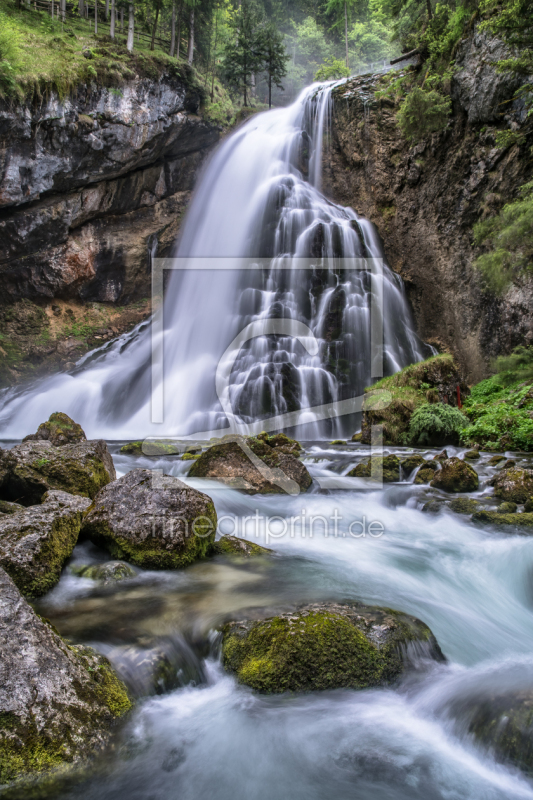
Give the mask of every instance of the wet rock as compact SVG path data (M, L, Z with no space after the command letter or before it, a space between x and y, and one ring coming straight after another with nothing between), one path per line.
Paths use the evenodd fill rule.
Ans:
M272 553L272 550L232 535L224 535L215 543L214 548L215 553L225 555L243 557L247 558L253 556L268 555Z
M240 436L239 440L225 441L211 447L201 454L200 458L193 464L189 473L189 477L200 477L215 478L228 485L242 490L250 494L256 493L267 494L285 491L291 494L296 494L300 491L306 491L312 483L312 479L306 467L291 452L285 452L287 447L294 448L294 445L281 444L271 447L264 438L252 437L244 439Z
M142 455L149 456L162 456L175 455L180 453L180 449L176 443L172 441L158 441L145 439L147 440L131 442L126 444L121 447L119 453L138 456Z
M529 527L533 526L533 513L501 513L498 511L492 511L482 510L475 513L472 517L472 521L493 524L500 526L511 525L517 527Z
M212 550L217 524L217 517L213 502L207 495L187 486L176 478L157 474L145 469L136 469L103 488L95 498L83 523L82 534L98 545L104 547L116 558L126 560L146 569L171 569L183 567L208 554Z
M378 456L373 457L367 461L359 464L347 473L347 477L369 478L386 483L391 482L396 482L400 480L400 461L396 455L389 455L384 457Z
M487 463L490 466L495 466L503 461L506 461L505 456L501 455L495 455L491 457Z
M427 513L436 514L440 512L444 506L444 501L437 499L431 499L424 504L422 508L423 513Z
M6 501L0 500L0 514L12 514L24 510L24 506L19 504Z
M0 784L8 783L26 775L37 774L72 764L102 749L109 741L111 724L128 710L131 704L124 686L111 669L108 661L89 648L67 645L47 623L38 616L24 599L9 576L0 568Z
M418 485L429 483L432 481L438 468L437 462L433 461L426 461L420 468L416 474L414 483Z
M426 463L426 460L422 456L417 454L412 454L414 455L409 456L401 461L400 464L403 473L408 477L412 472L415 469Z
M265 432L261 432L256 438L277 451L283 453L297 456L301 453L303 449L299 442L289 437L283 433L269 434Z
M473 449L464 453L464 459L469 460L477 460L480 458L480 454L478 450Z
M200 456L199 452L198 453L187 452L182 455L181 460L186 461L192 461L197 460Z
M447 450L443 450L443 451L433 457L433 460L442 463L449 458L448 455Z
M533 470L527 469L522 469L511 467L501 471L492 479L491 483L494 487L494 493L496 497L519 504L525 503L533 494Z
M116 477L114 465L106 444L103 440L81 442L54 447L49 441L27 441L15 446L10 450L0 450L0 499L20 502L26 506L39 503L44 494L51 489L60 490L77 495L93 498L100 489Z
M104 585L112 585L126 579L135 577L137 573L130 565L120 561L112 561L101 564L91 565L75 571L81 577L88 578Z
M333 446L341 445L345 445L346 444L345 440L334 440L329 443Z
M533 512L533 497L528 499L524 505L524 512Z
M64 563L70 556L77 541L84 513L90 504L91 500L59 491L49 491L44 497L41 505L36 505L0 519L0 565L11 577L21 592L31 597L36 597L44 594L58 582Z
M351 441L354 442L361 442L362 440L362 433L356 433L352 436Z
M60 446L71 443L86 441L86 436L80 425L76 423L67 415L61 412L55 412L50 416L48 421L39 425L37 432L26 436L22 441L48 441L55 446Z
M431 483L432 487L448 492L466 492L478 490L479 480L476 471L467 463L455 457L443 460L441 469L436 472Z
M517 504L509 501L507 501L500 504L497 510L498 513L503 514L512 514L516 513L517 509Z
M444 657L430 629L414 617L395 611L367 606L355 603L345 604L327 603L303 606L293 613L283 613L267 619L231 622L223 627L223 663L226 669L236 674L240 681L261 692L270 693L317 690L345 687L358 689L392 683L407 669L414 659L421 656L443 661Z
M470 498L464 498L455 498L448 503L448 507L455 513L471 515L477 512L479 508L479 502Z

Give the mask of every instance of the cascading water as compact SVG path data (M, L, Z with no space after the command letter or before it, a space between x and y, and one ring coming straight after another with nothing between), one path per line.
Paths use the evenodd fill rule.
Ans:
M370 380L370 303L372 290L369 273L342 268L341 259L384 257L375 228L349 208L340 207L327 200L320 192L323 142L329 130L331 86L314 85L305 91L292 106L253 117L218 149L204 173L191 206L175 255L190 260L191 269L172 273L164 301L164 424L151 423L151 326L144 325L110 345L84 358L70 374L56 375L27 389L6 391L2 401L1 430L13 437L24 435L55 410L63 410L82 424L88 434L112 439L150 435L183 435L227 427L227 419L215 392L215 370L222 353L238 333L251 322L272 319L292 320L308 325L317 341L312 356L297 338L288 334L259 336L244 344L236 358L230 378L229 398L235 416L245 423L296 411L301 438L353 432L354 419L320 424L308 409L360 394ZM384 369L387 375L424 356L424 348L414 331L400 278L385 266L383 295ZM194 257L260 259L260 270L195 270ZM316 261L316 266L306 270L293 268L301 257Z

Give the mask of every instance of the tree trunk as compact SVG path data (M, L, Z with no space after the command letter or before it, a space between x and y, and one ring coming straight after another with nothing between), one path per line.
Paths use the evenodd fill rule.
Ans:
M63 23L65 22L66 14L66 0L61 0L60 5L61 12L61 16Z
M195 26L194 17L194 8L191 8L190 12L189 27L188 55L188 61L189 65L192 65L194 56L194 37L195 31L194 24Z
M270 71L268 75L269 95L269 109L271 109L272 104L271 100L272 96L272 77L270 73Z
M345 37L346 59L346 68L349 69L349 63L348 42L348 30L347 7L347 0L345 0ZM426 1L429 2L429 0Z
M115 5L115 0L111 0L111 11L110 32L110 36L114 41L115 35L115 24L116 20Z
M95 36L98 32L98 0L94 0L95 4L94 9L94 30Z
M122 34L124 30L124 9L125 8L121 7L120 12L120 28Z
M52 0L51 7L51 16L53 22L54 16L54 0Z
M150 49L153 52L155 48L155 41L157 29L158 20L159 16L161 2L159 1L156 7L156 11L155 18L152 31L152 35Z
M105 21L108 22L109 14L109 0L105 0Z
M218 18L217 9L215 5L215 38L214 45L213 64L212 73L211 92L210 96L211 102L213 102L214 96L214 87L216 64L216 53L218 34Z
M129 52L133 51L134 45L134 8L133 4L129 4L129 18L128 29L127 48Z
M181 24L182 10L183 0L180 1L178 8L177 31L177 38L176 57L179 62L180 56L181 34Z
M174 56L175 44L175 31L176 11L176 7L174 2L172 6L171 27L171 37L170 50L169 54L171 58Z
M429 20L432 20L433 16L430 0L426 0L427 9L428 15Z
M80 17L84 17L84 0L79 0L78 10L79 12Z

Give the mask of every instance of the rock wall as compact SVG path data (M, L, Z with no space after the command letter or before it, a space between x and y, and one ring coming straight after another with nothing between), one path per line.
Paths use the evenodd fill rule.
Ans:
M459 45L456 61L457 70L452 81L453 114L446 130L410 147L396 125L397 104L391 99L377 100L375 94L380 77L366 76L354 79L334 91L331 146L325 161L325 192L336 201L349 205L375 223L384 241L389 264L403 277L419 333L427 341L455 355L469 383L486 376L491 358L522 343L533 342L533 281L521 280L501 299L484 292L481 281L472 265L475 257L471 229L478 219L498 211L503 204L515 198L519 186L532 177L533 169L530 153L533 137L521 102L508 102L517 88L517 80L496 73L490 61L504 57L503 44L477 32ZM525 144L504 149L495 147L494 131L504 128L526 132Z

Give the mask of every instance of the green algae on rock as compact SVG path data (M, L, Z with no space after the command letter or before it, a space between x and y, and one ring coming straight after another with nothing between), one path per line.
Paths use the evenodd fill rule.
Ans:
M0 565L10 576L22 593L30 597L38 597L50 590L58 582L64 563L70 556L77 541L84 513L90 504L91 500L59 491L50 491L43 497L43 503L6 516L0 520Z
M56 447L48 441L26 441L8 450L0 450L0 499L10 501L18 501L27 507L40 502L44 494L51 489L64 491L74 495L93 498L100 489L116 477L114 465L105 441L101 440L75 442Z
M479 485L479 479L475 470L467 463L455 457L443 460L441 469L436 472L431 482L431 486L447 492L467 492L477 490Z
M86 441L86 437L85 433L79 424L75 423L68 415L62 412L53 412L47 422L41 424L35 434L31 434L25 437L23 441L41 440L48 441L55 446L61 446L68 444Z
M491 483L494 487L494 493L496 497L519 504L526 503L533 494L533 470L529 469L522 469L512 467L501 471L492 479Z
M272 550L257 544L235 536L227 534L222 536L219 540L215 542L214 551L217 554L248 558L254 556L270 555Z
M285 491L292 494L307 490L312 483L312 479L306 467L290 450L296 452L300 445L282 434L277 434L275 438L260 434L260 436L236 439L224 441L209 448L194 462L189 472L189 477L197 477L214 478L234 488L240 489L250 494L256 493L269 494ZM270 446L266 441L272 441L274 446Z
M359 463L358 465L347 473L347 477L354 477L369 478L386 483L389 482L396 482L400 480L400 462L397 456L393 454L386 456L373 456L367 461Z
M144 568L153 569L171 569L183 567L206 555L212 550L217 526L217 515L211 498L170 476L161 476L144 469L136 469L106 486L99 492L89 510L82 527L82 534L98 545L105 547L116 559L123 559Z
M345 687L358 689L392 683L408 668L410 649L437 660L445 660L431 630L419 620L400 612L353 603L348 604L326 603L304 606L291 613L283 613L267 619L230 622L224 626L222 654L224 667L237 675L239 681L265 693L319 690Z
M131 708L131 704L125 687L112 670L108 661L89 648L67 645L46 621L42 620L22 597L10 577L0 567L0 785L31 775L36 775L74 764L101 750L109 742L111 724Z

